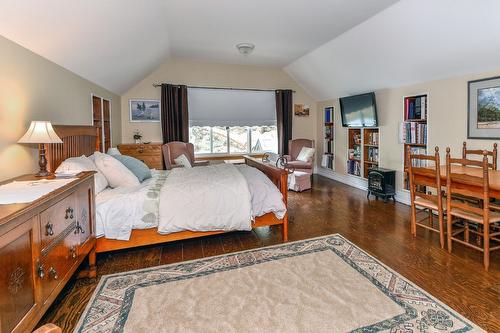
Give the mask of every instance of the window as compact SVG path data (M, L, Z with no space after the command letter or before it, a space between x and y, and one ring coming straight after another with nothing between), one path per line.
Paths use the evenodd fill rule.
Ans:
M194 146L196 154L237 154L267 152L277 152L278 148L275 101L274 92L270 91L257 91L199 88L188 88L188 99L190 123L189 134L189 140Z

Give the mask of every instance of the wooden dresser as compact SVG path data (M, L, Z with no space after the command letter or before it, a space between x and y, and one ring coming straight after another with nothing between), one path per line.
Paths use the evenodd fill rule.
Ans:
M95 277L95 221L93 172L83 172L72 182L28 204L0 205L0 332L31 332L51 304L83 260L88 256L90 266L88 277ZM22 176L15 180L37 180L32 176Z
M147 144L121 144L117 146L121 154L131 156L136 158L144 162L149 168L153 168L159 170L164 169L163 164L163 160L162 145L164 144L158 143L151 143Z

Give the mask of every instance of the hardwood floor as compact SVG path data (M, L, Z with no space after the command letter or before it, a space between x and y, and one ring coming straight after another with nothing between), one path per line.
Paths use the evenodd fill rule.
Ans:
M456 244L452 255L440 248L438 235L419 228L416 239L411 236L409 222L409 206L373 200L367 201L365 192L326 178L314 175L313 190L300 193L290 192L289 199L290 222L289 237L291 241L335 233L339 233L398 272L489 332L500 332L500 252L492 253L489 273L483 270L481 253ZM249 232L236 232L215 236L105 254L98 256L98 278L102 275L211 256L280 243L281 235L279 227L265 227ZM52 322L62 327L64 332L71 332L78 320L97 284L97 280L73 278L39 324Z

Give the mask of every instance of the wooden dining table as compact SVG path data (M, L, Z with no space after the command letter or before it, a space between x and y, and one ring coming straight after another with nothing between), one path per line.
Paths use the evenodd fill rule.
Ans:
M488 170L490 193L490 197L500 199L500 170L492 170ZM478 177L483 177L483 169L478 167L463 166L457 165L451 165L451 172L454 173L468 175ZM443 186L446 185L446 165L440 165L440 172L441 178L444 182Z

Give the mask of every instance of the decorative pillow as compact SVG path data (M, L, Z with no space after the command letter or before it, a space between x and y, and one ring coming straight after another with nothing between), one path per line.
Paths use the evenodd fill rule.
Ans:
M141 161L133 157L119 154L121 155L110 155L119 161L133 173L137 178L141 183L146 179L151 178L152 176L151 172L147 165Z
M180 165L187 168L192 168L190 161L185 154L183 154L174 159L175 164Z
M56 169L55 173L78 173L84 171L97 171L94 175L95 189L96 194L101 192L108 186L108 182L106 178L100 171L92 160L84 155L83 156L69 158L62 162L58 168Z
M307 147L302 147L302 148L297 157L296 160L304 162L311 162L312 159L316 149Z
M122 163L112 156L98 152L96 151L94 154L95 164L104 175L108 181L109 185L114 188L119 187L127 187L139 185L140 183L137 177Z

